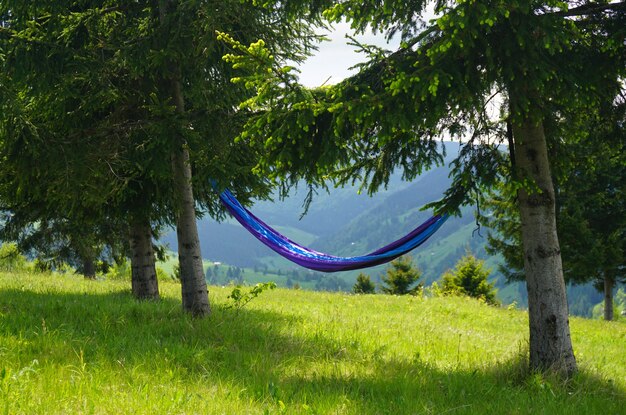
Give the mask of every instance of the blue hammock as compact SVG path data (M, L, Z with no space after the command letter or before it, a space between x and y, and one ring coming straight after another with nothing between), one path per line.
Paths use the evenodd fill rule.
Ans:
M424 243L428 238L436 232L447 219L448 215L434 215L402 238L366 255L351 257L338 257L318 252L302 246L292 241L275 230L254 215L247 209L241 205L231 192L227 189L219 195L220 199L232 216L254 236L268 247L287 259L299 265L313 270L325 272L333 272L360 269L370 267L388 262L410 251Z

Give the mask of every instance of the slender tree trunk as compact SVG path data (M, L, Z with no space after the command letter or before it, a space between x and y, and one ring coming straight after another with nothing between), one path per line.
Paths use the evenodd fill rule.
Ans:
M207 286L203 270L203 266L195 213L195 202L192 185L192 174L189 153L185 139L175 130L176 148L172 155L172 164L174 183L178 192L177 219L176 217L179 261L183 309L195 316L204 316L210 314ZM185 107L180 78L180 64L172 63L170 70L170 78L166 84L169 88L168 95L172 98L178 113L184 114ZM165 21L171 2L170 0L159 0L161 22Z
M195 316L209 315L210 311L207 286L204 274L195 214L195 203L191 183L191 169L189 163L189 152L183 148L179 148L172 157L172 162L174 169L175 186L179 189L181 199L177 221L178 252L182 295L183 310L190 312Z
M612 321L614 319L613 310L613 294L612 292L614 287L615 281L611 278L605 275L604 280L604 320L608 321Z
M528 295L530 338L530 369L535 370L552 370L567 376L576 372L577 366L571 343L567 304L560 249L556 230L555 209L555 196L548 159L546 140L542 123L526 119L519 125L513 125L515 165L516 174L519 179L530 179L538 189L522 189L518 193L524 255L524 270L526 277Z
M159 299L159 293L158 282L156 274L155 257L152 241L152 233L149 221L145 220L133 220L130 226L131 271L131 278L132 292L134 297L141 300L155 300Z

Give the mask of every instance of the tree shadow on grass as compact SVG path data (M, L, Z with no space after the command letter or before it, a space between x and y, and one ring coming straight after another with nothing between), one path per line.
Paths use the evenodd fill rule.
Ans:
M502 414L569 413L619 413L626 403L626 393L605 380L583 373L566 385L541 376L524 374L522 357L513 356L499 363L471 369L459 367L441 368L430 362L362 350L358 343L333 338L321 331L312 336L294 335L304 317L253 309L234 310L214 305L214 313L206 319L194 319L182 312L178 301L167 299L156 302L137 302L126 292L100 294L38 293L26 290L1 290L0 295L0 337L21 339L21 343L9 344L5 353L21 357L23 367L36 358L42 365L65 366L76 365L78 358L94 369L114 366L130 383L142 376L149 380L155 372L170 374L182 382L202 382L232 385L243 398L257 402L259 407L275 410L285 405L289 413L419 414L424 413ZM11 347L20 347L20 353L11 353Z

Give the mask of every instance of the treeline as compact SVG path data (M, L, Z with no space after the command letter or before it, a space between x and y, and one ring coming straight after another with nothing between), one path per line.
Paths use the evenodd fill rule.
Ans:
M273 280L280 281L282 286L295 289L302 288L309 288L318 291L330 291L334 292L339 291L349 292L352 286L344 279L332 274L326 274L318 272L301 269L275 269L266 264L255 265L253 269L246 269L241 267L221 264L215 264L208 267L206 271L206 279L210 284L223 285L245 285L249 284L253 281Z

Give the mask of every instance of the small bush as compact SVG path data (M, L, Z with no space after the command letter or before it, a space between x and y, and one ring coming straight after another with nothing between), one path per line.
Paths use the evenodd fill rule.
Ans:
M375 286L368 275L361 273L357 277L356 282L353 287L353 292L356 294L375 294Z
M16 271L25 270L27 267L27 262L26 257L21 254L16 244L14 243L5 243L0 246L0 271Z
M401 295L411 294L415 295L421 292L423 287L421 283L417 283L421 276L421 271L413 266L412 259L410 256L402 256L391 262L391 264L386 271L386 275L382 277L383 284L380 289L386 294Z
M232 299L233 303L229 308L232 307L238 309L242 308L251 301L259 296L263 292L267 290L273 290L278 286L273 282L267 282L265 283L258 283L247 292L243 290L242 286L238 285L233 289L231 293L227 298Z
M53 269L53 268L52 264L48 261L43 260L39 258L36 258L33 262L33 264L32 264L34 272L41 273L51 273Z
M171 275L171 279L175 281L179 281L180 283L181 278L180 271L180 267L179 263L176 263L173 267L173 272Z
M103 275L105 278L113 280L122 280L131 281L131 268L129 263L125 258L119 262L114 263L109 269L107 273Z
M167 281L172 282L170 281L179 282L181 280L174 278L174 276L168 273L161 268L160 267L156 267L156 273L157 279L159 282L163 281Z
M487 279L490 273L491 269L484 269L484 260L479 260L469 253L459 260L454 269L446 272L442 278L442 286L437 290L444 295L455 295L468 296L480 299L492 305L498 304L496 297L496 290L493 283L489 283Z

